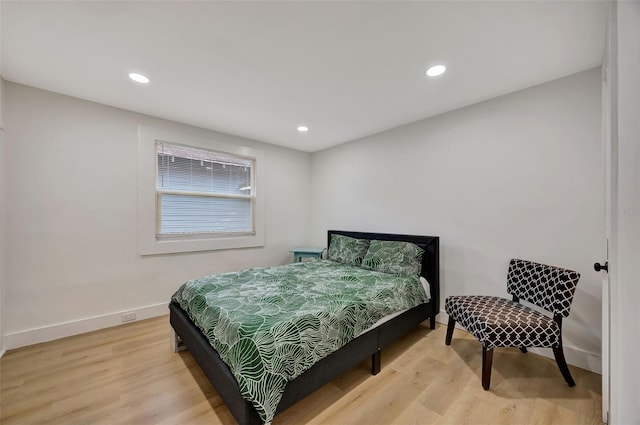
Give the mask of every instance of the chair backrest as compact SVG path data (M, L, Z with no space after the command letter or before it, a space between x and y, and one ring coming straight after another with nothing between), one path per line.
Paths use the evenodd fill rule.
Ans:
M507 292L553 313L555 315L568 316L575 291L580 276L579 272L519 259L511 259L507 279Z

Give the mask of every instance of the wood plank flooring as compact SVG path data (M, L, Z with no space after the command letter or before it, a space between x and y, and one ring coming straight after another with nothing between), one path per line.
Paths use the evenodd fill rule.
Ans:
M424 324L382 351L382 371L376 376L370 375L368 362L364 362L331 382L276 417L273 425L326 424L421 424L601 424L601 375L570 366L577 387L570 388L566 385L554 361L532 353L522 354L516 349L495 349L491 391L482 390L480 379L481 347L469 334L456 329L451 347L444 346L446 326L440 325L433 331ZM24 424L123 424L184 425L188 424L233 425L235 421L188 352L174 353L170 350L168 315L91 333L27 347L9 352L0 361L0 421L3 425Z

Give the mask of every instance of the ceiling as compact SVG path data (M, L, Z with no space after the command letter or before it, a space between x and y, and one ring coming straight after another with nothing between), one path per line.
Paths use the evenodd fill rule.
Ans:
M138 112L309 152L316 151L600 65L602 64L608 3L600 1L369 1L290 1L286 2L128 1L1 1L1 75L7 80ZM432 64L445 64L448 69L443 76L428 79L423 72ZM130 81L128 72L144 73L152 80L147 86ZM310 127L306 134L295 130L301 123Z

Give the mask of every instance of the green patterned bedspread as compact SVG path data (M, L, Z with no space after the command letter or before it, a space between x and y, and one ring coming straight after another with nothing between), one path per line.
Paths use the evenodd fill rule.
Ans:
M318 361L345 345L384 316L419 305L429 300L418 277L386 274L325 260L319 260L267 268L257 268L205 277L186 282L172 297L198 326L231 370L237 380L243 397L252 403L265 423L271 422L287 382L295 378Z

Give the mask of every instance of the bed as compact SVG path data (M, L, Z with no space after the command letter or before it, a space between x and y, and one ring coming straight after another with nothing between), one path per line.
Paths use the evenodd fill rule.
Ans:
M229 366L222 359L220 353L227 359L230 354L224 344L210 341L212 331L202 324L202 317L190 309L189 304L183 300L184 287L191 287L187 283L175 294L170 305L170 321L175 337L175 349L187 348L240 425L256 425L270 422L272 417L367 358L371 356L371 373L376 375L381 369L381 349L429 318L431 330L435 328L435 316L439 311L439 237L329 230L328 235L328 247L335 260L338 245L337 241L351 240L366 241L372 245L386 241L409 242L419 247L419 274L428 282L426 298L417 305L381 317L374 325L362 330L353 330L351 338L345 345L316 361L310 366L304 366L304 371L286 382L276 404L270 406L266 415L261 403L247 401L242 394L247 392L245 379L238 379L238 365ZM297 273L304 267L312 269L326 266L337 270L345 264L334 264L330 261L319 260L317 264L282 266ZM273 273L279 273L280 268L261 270L265 283ZM371 321L377 319L382 313L375 310L367 310ZM375 269L378 265L365 255L365 264ZM351 274L359 276L359 267L353 267ZM202 303L202 299L194 298L193 303ZM348 278L343 284L348 285ZM376 311L376 315L368 312Z

